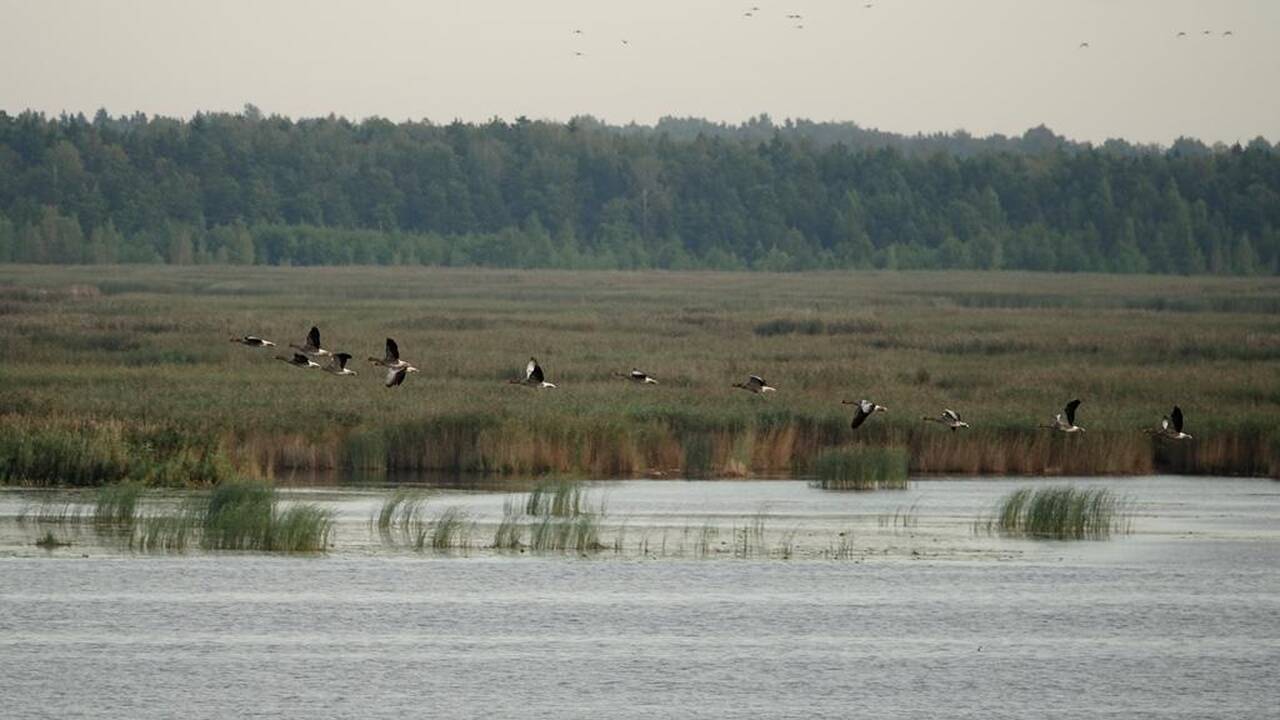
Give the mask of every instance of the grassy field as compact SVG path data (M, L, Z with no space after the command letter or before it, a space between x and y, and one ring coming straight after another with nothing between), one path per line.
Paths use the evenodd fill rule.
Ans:
M206 484L234 476L285 477L296 471L350 469L375 478L394 471L565 473L596 477L807 473L823 450L862 445L905 449L912 473L1111 474L1166 472L1280 475L1280 280L960 273L830 273L808 274L642 273L353 268L0 267L0 477L19 484L95 484L126 478L153 485ZM273 352L228 343L232 335L259 334L280 343L299 342L313 323L321 328L326 347L352 353L359 377L340 378L275 362ZM391 391L363 358L381 354L386 335L423 371ZM1142 434L1177 402L1195 441L1177 445ZM1071 438L1035 428L1077 395L1084 400L1076 420L1089 432ZM508 385L533 354L559 389L543 391ZM855 433L839 400L865 397L888 407ZM945 407L957 409L974 428L956 434L920 419ZM779 392L763 398L730 387L750 373L762 374ZM613 376L635 366L659 378L657 386L637 386Z

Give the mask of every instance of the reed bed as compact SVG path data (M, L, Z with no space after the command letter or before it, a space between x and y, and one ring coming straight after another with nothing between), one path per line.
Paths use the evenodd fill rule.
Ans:
M823 451L813 460L812 471L816 478L811 481L811 485L827 490L844 490L865 491L887 489L905 489L909 488L908 473L908 458L906 450L900 447L853 446Z
M89 487L126 480L149 486L212 486L239 477L267 479L296 470L341 470L372 478L405 471L601 477L687 477L806 473L820 454L849 445L904 448L910 473L1075 475L1165 472L1280 476L1280 395L1273 380L1280 367L1280 324L1267 309L1280 306L1280 280L1001 273L819 273L807 274L515 272L461 269L118 267L104 281L102 269L2 266L0 367L0 483ZM340 379L270 361L271 353L232 345L225 338L248 333L294 342L314 323L333 348L375 355L390 334L408 358L433 368L430 385L419 375L392 391L379 386L375 373ZM1196 440L1175 447L1143 435L1177 401ZM1034 428L1078 394L1086 436L1066 438ZM544 392L507 385L534 352L558 389ZM854 432L839 399L865 396L891 408ZM956 434L918 421L946 406L959 410L974 427ZM762 374L780 390L764 398L729 387L750 373ZM635 365L655 375L659 385L636 386L613 376ZM759 297L769 297L770 316L758 317ZM193 337L207 347L191 353Z
M131 528L136 520L144 490L141 483L129 481L119 483L104 485L97 490L95 500L93 515L94 523L100 526L113 526L123 528Z
M1125 533L1131 530L1130 512L1127 503L1107 488L1082 488L1071 486L1023 487L1012 491L1001 500L987 526L1005 535L1063 540L1106 539L1114 533Z
M535 552L574 552L582 554L601 551L608 548L601 542L601 530L608 516L603 501L595 510L589 509L589 496L580 482L565 480L553 480L538 484L522 499L508 498L504 503L504 514L495 531L492 547L501 550L529 550Z

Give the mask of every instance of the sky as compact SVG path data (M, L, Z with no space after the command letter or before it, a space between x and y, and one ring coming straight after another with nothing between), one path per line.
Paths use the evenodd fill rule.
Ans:
M296 117L327 115L449 122L519 117L560 120L587 113L612 123L652 123L664 115L691 116L736 123L763 112L775 118L845 121L898 133L968 131L976 135L1017 134L1042 123L1073 139L1098 142L1113 137L1167 144L1181 135L1222 143L1280 136L1280 0L872 0L741 0L344 0L0 0L0 111L135 113L188 117L199 111L239 111L249 102L266 112Z

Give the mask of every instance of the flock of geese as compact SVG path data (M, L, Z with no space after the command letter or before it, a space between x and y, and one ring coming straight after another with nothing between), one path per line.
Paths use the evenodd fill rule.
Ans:
M336 376L356 376L357 371L347 366L353 355L345 352L333 352L323 347L319 329L313 326L302 343L288 346L295 351L290 355L277 355L276 359L302 369L319 369ZM384 386L392 389L402 384L410 373L419 372L418 368L401 358L398 345L394 339L386 337L384 357L369 357L368 362L385 370ZM1162 418L1157 427L1145 429L1148 434L1171 440L1191 440L1192 436L1184 432L1184 418L1181 408L1175 405L1169 415ZM1076 424L1076 413L1082 401L1077 398L1068 402L1060 413L1055 415L1052 422L1038 427L1068 434L1085 433L1085 428ZM535 358L530 357L523 377L510 379L508 383L542 389L555 389L557 385L547 381L544 371ZM850 426L855 431L876 413L887 412L888 408L866 399L842 400L842 404L855 406ZM922 420L943 425L953 432L971 427L956 411L946 407L938 416L924 416ZM733 387L760 395L777 392L777 388L771 385L760 376L752 374L745 382L733 383ZM258 336L247 335L229 338L232 342L255 348L276 348L276 343ZM613 373L638 385L658 384L658 379L634 367L629 373Z

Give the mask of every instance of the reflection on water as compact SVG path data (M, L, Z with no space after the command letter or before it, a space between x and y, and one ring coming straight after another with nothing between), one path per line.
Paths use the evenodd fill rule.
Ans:
M1136 478L1077 482L1110 487L1135 503L1134 533L1098 543L1013 540L974 531L973 525L1006 491L1034 481L966 479L915 482L908 492L826 493L794 481L640 481L591 484L589 506L606 508L600 551L586 556L488 550L512 492L436 488L424 506L430 519L454 507L474 524L472 550L435 553L382 537L370 523L389 491L370 487L293 488L285 497L333 509L337 521L331 550L321 555L285 556L248 553L135 553L84 523L17 523L25 507L76 507L85 495L0 491L0 658L6 669L0 717L221 717L249 715L340 717L471 716L572 717L994 717L1268 717L1280 696L1269 676L1280 653L1280 485L1266 480ZM32 545L48 526L75 544L47 551ZM743 535L758 552L738 552Z

